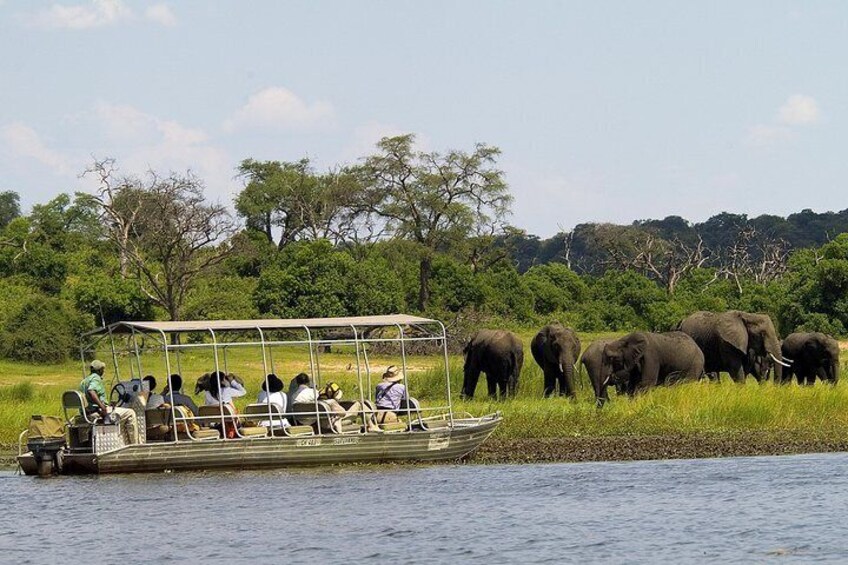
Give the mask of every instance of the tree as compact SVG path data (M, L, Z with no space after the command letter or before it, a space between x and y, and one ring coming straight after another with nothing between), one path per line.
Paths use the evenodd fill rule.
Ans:
M321 175L312 168L308 159L303 159L297 162L259 161L247 158L239 165L239 176L246 180L246 186L236 198L236 210L245 220L248 227L263 233L269 242L275 243L274 231L279 231L279 238L276 242L278 250L299 239L315 240L328 239L338 244L353 238L359 231L362 214L352 205L356 194L356 177L345 171L330 171Z
M11 191L0 192L0 229L4 229L11 221L21 215L20 204L20 198L17 192Z
M232 249L228 242L235 232L235 225L225 206L206 202L201 181L189 171L183 174L173 173L163 177L150 170L145 178L127 177L115 179L113 173L113 160L96 162L91 170L99 176L100 187L97 193L88 197L97 207L108 238L116 247L120 255L122 275L136 277L143 293L166 311L172 320L180 319L186 296L197 278L211 270L228 256Z
M362 185L362 208L385 221L385 227L396 237L409 239L417 243L420 252L419 267L419 288L417 304L419 311L427 308L430 296L429 286L435 254L458 240L486 231L482 227L491 224L498 225L508 213L511 197L501 171L495 167L500 149L479 143L471 154L453 149L443 155L436 152L419 152L414 149L414 134L383 138L377 145L378 153L367 158L362 166L357 169Z

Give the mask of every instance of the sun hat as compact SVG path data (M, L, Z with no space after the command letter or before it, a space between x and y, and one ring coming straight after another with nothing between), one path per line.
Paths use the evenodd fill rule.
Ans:
M339 385L334 382L328 382L325 386L319 396L323 399L330 399L341 400L342 396L342 392Z
M267 392L272 393L276 393L282 391L283 387L283 383L276 374L271 373L267 375L267 382L268 388ZM266 390L266 384L264 381L261 386L262 390Z
M90 364L90 369L93 371L97 371L104 370L106 366L105 363L99 360L93 360Z
M396 366L393 365L388 367L385 372L382 376L383 380L394 383L399 382L405 378L405 376L402 370Z

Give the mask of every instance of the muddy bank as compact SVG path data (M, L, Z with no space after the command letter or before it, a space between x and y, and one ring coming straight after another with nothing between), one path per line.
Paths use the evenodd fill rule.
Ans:
M675 436L587 437L513 439L488 439L466 462L483 464L647 460L658 459L676 459L778 455L848 451L848 438L818 437L795 435L785 432L747 432L741 433L706 434L691 434Z

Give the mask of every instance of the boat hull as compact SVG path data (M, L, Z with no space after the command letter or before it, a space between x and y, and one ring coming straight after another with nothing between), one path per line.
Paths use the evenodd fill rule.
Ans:
M300 437L271 437L251 439L167 442L132 445L102 454L66 454L63 459L62 474L101 474L226 469L230 470L278 468L368 462L456 460L474 451L495 429L500 422L500 415L471 420L455 420L454 427L434 430L379 434L331 435ZM37 463L30 452L17 458L26 475L37 474Z

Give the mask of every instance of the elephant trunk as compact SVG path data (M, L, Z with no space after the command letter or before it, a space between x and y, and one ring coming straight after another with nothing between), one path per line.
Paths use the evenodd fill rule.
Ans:
M834 385L838 383L839 377L840 368L838 358L834 358L831 363L830 372L831 372L830 377L830 382Z
M562 385L560 388L560 395L565 394L570 397L574 397L576 393L574 374L574 363L575 361L568 352L563 352L559 358L560 369L564 377L565 390L562 390Z
M789 366L783 361L782 351L780 343L777 339L767 339L764 345L766 350L767 356L771 358L771 365L774 371L774 382L782 382L782 373L784 366Z

